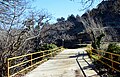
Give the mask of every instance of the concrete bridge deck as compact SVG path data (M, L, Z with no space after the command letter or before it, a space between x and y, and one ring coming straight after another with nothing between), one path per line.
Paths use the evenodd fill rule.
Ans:
M58 55L54 57L40 65L32 71L26 74L24 77L101 77L99 76L98 76L96 72L91 68L91 61L88 57L86 53L84 48L80 48L82 49L66 49L58 54Z

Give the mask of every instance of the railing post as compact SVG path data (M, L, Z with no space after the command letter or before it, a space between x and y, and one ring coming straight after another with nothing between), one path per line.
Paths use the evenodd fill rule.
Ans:
M7 59L7 64L8 70L7 68L8 76L9 77L10 77L9 65L9 59Z
M57 52L60 52L62 51L62 47L61 49L60 47L60 51ZM58 49L58 50L59 50L59 49Z
M52 50L50 51L51 53L51 58L52 56Z
M44 59L44 50L43 52L43 61Z
M92 53L93 55L92 50L93 49L90 49L89 53L91 60L92 58Z
M31 66L33 64L32 61L32 54L30 55L31 57Z
M111 53L111 59L112 71L114 71L113 66L113 55Z
M55 50L54 55L55 56L57 51L58 50Z

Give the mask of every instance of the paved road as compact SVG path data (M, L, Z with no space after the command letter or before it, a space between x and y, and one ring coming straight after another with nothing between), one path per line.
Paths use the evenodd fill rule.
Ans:
M88 63L91 63L90 59L87 56L84 50L86 49L66 49L60 53L55 57L52 58L46 62L42 64L35 69L24 76L25 77L86 77L84 76L89 77L100 77L98 76L97 76L96 72L90 68ZM80 68L84 69L84 74L82 71ZM84 54L84 59L83 57ZM88 75L83 75L86 74ZM79 52L79 56L78 54ZM87 61L89 62L86 62Z

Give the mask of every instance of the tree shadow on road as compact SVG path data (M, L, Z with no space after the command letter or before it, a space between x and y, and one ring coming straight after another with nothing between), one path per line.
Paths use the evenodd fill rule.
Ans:
M71 56L68 57L71 58L76 58L82 56L87 56L87 53L83 54L85 53L82 54L78 53L78 54Z
M89 63L86 59L85 56L87 56L87 53L84 53L84 50L82 54L75 55L78 56L76 57L76 61L78 64L80 68L80 69L82 72L84 76L85 77L87 77L85 72L83 71L86 69L95 70L96 73L98 73L95 68L95 65L93 63ZM82 67L79 62L78 59L78 57L79 57L82 56L82 59L80 59L85 61L83 62L85 62L89 65L87 66ZM101 77L101 76L100 75L100 77Z

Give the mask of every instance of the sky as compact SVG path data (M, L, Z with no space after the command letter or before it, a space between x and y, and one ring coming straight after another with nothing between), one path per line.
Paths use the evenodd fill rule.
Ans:
M74 2L69 0L34 0L34 2L32 2L32 6L36 8L36 10L42 10L43 9L49 13L52 14L52 20L49 22L55 22L57 18L64 17L65 19L70 15L72 14L76 16L77 14L81 16L86 10L82 11L79 10L83 8L81 4L80 5L79 0L74 0ZM90 9L96 7L97 5L98 4L99 4L101 0L95 0L94 4L90 7Z

